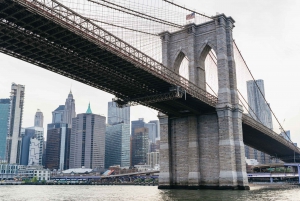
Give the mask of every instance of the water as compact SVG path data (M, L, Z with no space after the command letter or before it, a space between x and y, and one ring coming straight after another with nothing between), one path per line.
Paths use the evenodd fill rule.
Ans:
M300 188L290 187L277 187L272 189L268 189L260 187L252 187L252 190L248 191L234 191L228 190L224 191L214 190L161 190L157 189L157 186L81 186L33 186L35 185L27 186L21 185L23 186L0 186L0 200L3 201L79 201L98 201L102 200L115 201L123 200L134 201L138 200L147 201L161 201L194 200L217 201L251 201L255 200L274 201L300 201Z

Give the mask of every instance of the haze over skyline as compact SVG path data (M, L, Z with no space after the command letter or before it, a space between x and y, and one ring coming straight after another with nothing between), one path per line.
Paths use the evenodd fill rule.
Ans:
M224 1L216 0L207 1L201 0L193 0L187 1L179 0L175 2L190 8L194 8L210 16L219 13L223 13L228 16L232 16L235 21L235 27L232 34L255 78L264 80L265 86L266 97L276 115L286 130L291 130L291 140L300 144L300 107L299 100L300 98L295 89L300 86L299 71L297 68L300 43L300 29L296 26L298 21L296 17L300 8L300 2L295 0L281 1L262 1L256 0L250 1L242 0L228 0ZM99 114L107 116L107 102L111 100L114 96L86 85L22 61L0 53L0 98L8 98L12 81L18 84L25 85L25 100L23 120L23 127L28 127L33 126L34 120L34 115L37 109L41 109L44 115L44 127L51 122L51 112L59 106L64 104L71 88L75 101L77 114L85 112L90 101L93 113ZM147 121L156 119L157 112L148 108L140 106L134 106L131 110L131 121L143 117ZM279 128L274 128L277 133Z

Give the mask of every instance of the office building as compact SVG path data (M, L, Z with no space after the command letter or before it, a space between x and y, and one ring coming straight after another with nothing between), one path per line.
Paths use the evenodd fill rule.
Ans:
M104 168L105 162L105 133L106 127L105 123L106 121L106 117L99 115L93 114L89 105L86 113L78 114L77 117L72 119L72 124L70 150L70 162L69 164L70 168L81 168L82 166L93 169L98 168Z
M4 161L6 159L5 155L6 151L6 138L8 134L9 123L10 109L10 99L0 99L0 161Z
M70 139L71 129L67 127L69 126L67 124L61 123L55 123L51 124L48 124L47 128L46 157L45 163L45 167L50 169L51 170L57 169L64 170L69 169L70 146Z
M130 167L130 107L118 108L115 102L108 102L108 124L106 128L105 149L105 167L108 168L112 166L118 165L122 167Z
M157 124L156 125L155 130L155 141L160 140L160 125L159 120L152 120L148 122L151 123ZM154 136L152 137L153 139L154 137Z
M140 164L146 164L147 162L147 154L149 151L149 137L148 128L136 128L134 131L133 135L131 138L131 166L134 166Z
M55 110L52 112L52 123L64 123L64 115L65 105L59 105L59 107Z
M13 83L12 82L11 91L11 101L10 114L10 118L9 123L10 121L9 131L7 136L6 149L6 159L8 163L13 164L17 164L20 162L21 148L21 140L22 142L21 134L21 130L23 111L24 102L25 86Z
M43 155L44 139L44 129L41 127L30 127L24 129L25 133L22 137L22 142L20 162L21 165L37 165L42 166Z
M109 125L108 124L106 128L105 149L105 168L109 168L111 166L119 165L122 167L129 167L130 165L130 125L128 124L120 123L122 124Z
M117 124L119 123L130 124L130 107L126 107L122 108L117 107L116 103L114 102L108 102L108 124L111 125Z
M145 126L144 118L140 118L137 120L131 121L131 136L133 136L136 128L144 128Z
M66 100L65 104L64 111L63 123L66 123L70 129L72 126L72 118L75 118L76 117L75 106L75 100L73 99L73 95L71 91L70 92L67 99Z
M35 115L34 122L34 127L41 127L43 128L44 117L43 114L40 109L37 109L37 111Z

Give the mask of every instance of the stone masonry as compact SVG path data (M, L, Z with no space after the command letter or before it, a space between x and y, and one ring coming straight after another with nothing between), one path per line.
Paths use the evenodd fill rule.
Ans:
M223 14L214 17L212 21L204 23L199 25L191 24L186 25L185 29L173 33L165 32L161 33L163 60L164 65L178 73L180 65L184 57L188 57L189 63L189 80L196 84L202 89L206 89L205 72L205 59L211 49L213 49L217 56L218 80L218 103L216 107L216 111L211 113L192 116L167 116L161 113L159 115L161 128L160 155L160 167L159 188L188 188L195 189L202 188L225 189L249 189L246 171L245 155L242 131L242 108L239 104L237 90L235 63L233 53L233 43L232 32L234 21L231 17L227 17Z

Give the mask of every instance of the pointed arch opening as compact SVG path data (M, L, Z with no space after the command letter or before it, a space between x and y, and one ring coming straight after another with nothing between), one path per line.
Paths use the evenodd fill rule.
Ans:
M215 51L208 45L206 45L202 51L200 55L199 64L199 68L197 69L198 73L198 85L199 87L216 96L218 95L218 76L217 61L217 57Z
M186 55L182 52L180 52L177 57L174 63L174 68L175 72L176 72L183 77L188 80L189 80L189 61Z

